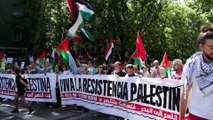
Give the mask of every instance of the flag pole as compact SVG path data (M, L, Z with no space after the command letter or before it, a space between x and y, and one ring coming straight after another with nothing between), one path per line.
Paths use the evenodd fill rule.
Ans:
M129 59L127 63L129 63L132 57L137 50L137 48L133 53Z

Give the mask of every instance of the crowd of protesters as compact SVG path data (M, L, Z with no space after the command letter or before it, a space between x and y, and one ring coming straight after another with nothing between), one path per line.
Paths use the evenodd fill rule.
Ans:
M29 65L21 68L17 63L11 64L8 65L6 70L1 73L8 74L18 74L14 71L21 70L19 74L40 74L55 73L56 75L56 95L57 101L55 104L49 103L47 103L47 106L50 107L58 108L62 108L62 110L71 110L81 112L85 112L89 110L81 106L77 106L71 105L62 106L61 103L60 92L58 84L58 75L62 74L66 75L73 74L79 74L92 75L96 74L103 75L115 75L119 77L135 77L139 76L140 77L159 78L163 79L168 77L164 68L160 66L158 60L154 60L152 64L151 65L147 65L143 64L142 67L135 63L134 64L124 63L120 61L114 62L116 63L105 65L107 64L101 64L97 65L92 61L88 61L85 65L85 61L83 64L80 60L76 60L78 71L79 72L72 72L67 64L57 64L53 66L47 61L43 62L38 62L38 60L35 62L31 61ZM173 68L172 75L171 75L173 79L181 79L182 70L183 66L182 61L179 59L175 59L172 64L171 67ZM18 107L11 112L13 113L18 112ZM29 109L29 113L32 112L31 106ZM96 113L95 116L100 115L100 113ZM21 96L24 102L26 100ZM113 116L109 116L112 117L109 119L114 119ZM119 118L115 117L118 119L122 119L123 118ZM18 106L17 103L16 106ZM6 100L8 99L3 99ZM28 106L29 108L29 103Z
M87 63L82 64L80 60L76 60L77 65L78 67L73 72L69 70L68 64L58 64L53 66L47 61L42 63L36 62L31 61L29 65L25 67L21 66L20 68L17 63L9 64L7 65L7 69L4 71L1 70L1 73L8 74L16 74L16 84L27 87L28 85L21 80L20 75L24 73L27 74L32 74L41 73L45 74L53 72L56 74L56 90L57 102L53 107L58 108L64 107L64 110L71 110L85 112L89 110L81 106L72 106L74 105L61 106L61 101L59 88L58 83L58 75L63 74L69 75L70 74L79 74L92 75L96 74L115 75L119 77L138 77L159 78L163 80L166 78L170 78L173 80L179 80L181 79L185 82L183 92L181 96L181 101L180 108L181 106L180 114L181 119L183 119L185 114L188 102L190 104L189 109L190 114L189 115L190 117L195 119L212 118L212 90L212 80L213 62L212 64L213 58L212 54L213 46L213 28L208 26L203 26L200 34L198 38L198 42L200 46L201 50L193 55L186 64L183 69L183 63L181 59L174 59L171 66L172 70L171 74L168 74L167 70L160 65L158 60L154 60L151 65L144 64L140 66L136 63L132 64L125 62L118 61L113 64L101 64L97 65L92 61L87 61ZM27 105L29 109L30 114L33 110L30 104L26 102L23 96L25 90L21 88L18 88L18 92L15 100L16 109L11 112L13 113L18 112L18 104L17 99L20 98ZM186 101L188 101L189 94L192 94L193 99L191 99L191 103ZM194 89L191 92L191 88L196 88ZM198 95L199 99L196 99ZM52 106L49 103L48 106ZM202 106L197 106L199 104ZM117 119L122 119L121 117Z
M144 65L140 66L136 63L132 64L123 63L120 61L118 61L113 64L98 64L100 65L95 64L91 61L88 61L87 64L83 63L82 64L79 60L77 63L78 68L78 72L73 72L69 69L69 65L65 64L57 64L53 66L48 62L46 61L42 63L36 62L32 62L27 66L23 68L20 68L18 64L15 62L16 63L7 64L7 66L5 70L0 72L0 73L9 74L14 74L15 69L20 69L22 73L29 74L39 74L43 73L43 74L55 72L59 70L59 73L68 75L69 74L90 74L92 75L97 74L101 74L110 75L115 74L121 77L130 76L137 76L155 78L167 78L169 77L164 68L159 64L158 60L154 60L151 64L152 65L148 65L142 64ZM183 65L182 60L179 59L175 59L172 63L171 67L172 69L172 79L180 79L181 77ZM58 69L54 68L58 67Z

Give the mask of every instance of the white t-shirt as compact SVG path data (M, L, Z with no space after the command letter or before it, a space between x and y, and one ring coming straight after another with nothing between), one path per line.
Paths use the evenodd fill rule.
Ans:
M158 68L154 67L151 69L151 73L152 77L156 78L165 77L166 76L166 72L164 68L160 66L159 67L160 76L159 77L157 69Z
M62 71L62 75L68 75L72 73L68 70L64 71Z
M190 85L192 85L192 90L190 95L189 104L189 112L194 115L199 116L199 117L208 119L213 120L213 91L206 95L204 95L204 94L200 89L197 84L197 82L194 76L193 75L191 81L188 81L191 83L188 83ZM187 80L184 74L182 77L182 82L186 84L187 84L187 82ZM212 88L211 86L210 88Z

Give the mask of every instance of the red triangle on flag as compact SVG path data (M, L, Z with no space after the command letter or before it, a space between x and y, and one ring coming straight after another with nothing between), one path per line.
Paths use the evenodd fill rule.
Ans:
M140 58L140 53L138 49L136 49L132 56L132 58Z
M3 60L4 58L4 54L0 52L0 60Z
M74 35L73 38L74 39L74 43L78 42L81 38L77 35Z
M80 15L78 7L76 3L77 2L75 2L72 0L67 0L67 2L69 7L70 13L70 17L73 25L77 20L78 16L79 13Z
M69 38L67 38L63 41L62 42L62 43L57 46L57 49L67 51L69 51Z
M46 51L41 52L43 53L37 58L46 58Z

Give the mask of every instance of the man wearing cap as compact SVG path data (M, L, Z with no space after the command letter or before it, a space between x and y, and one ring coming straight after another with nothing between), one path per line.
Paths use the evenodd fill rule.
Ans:
M126 68L127 75L125 76L131 77L136 76L135 71L134 73L134 68L132 64L127 64L125 68Z
M127 74L123 71L122 67L121 62L118 61L114 63L114 74L118 75L119 77L123 77Z
M164 68L160 66L159 67L159 63L158 60L154 60L153 65L154 63L154 66L151 70L151 77L154 78L165 78L166 77L166 73Z

